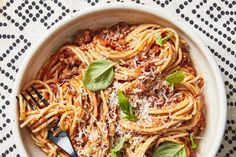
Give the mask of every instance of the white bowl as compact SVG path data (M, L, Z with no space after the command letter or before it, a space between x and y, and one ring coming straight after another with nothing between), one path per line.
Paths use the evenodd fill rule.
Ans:
M203 135L203 138L197 151L198 156L203 157L211 157L215 156L221 143L224 131L226 118L226 96L223 81L217 64L207 47L197 35L188 27L183 24L177 19L165 13L155 9L141 5L112 3L114 4L110 4L102 5L82 10L74 14L62 21L44 35L39 41L31 50L27 55L21 67L15 82L12 108L13 128L17 147L20 152L21 156L40 157L46 156L38 147L34 145L28 130L19 128L18 111L16 104L15 96L19 94L21 87L30 80L34 79L42 64L61 46L67 41L71 41L73 36L75 35L78 30L89 28L98 28L106 26L110 26L119 22L124 21L130 23L157 23L167 27L175 28L183 39L187 41L192 59L197 70L202 73L204 78L206 81L204 90L207 113L207 126Z

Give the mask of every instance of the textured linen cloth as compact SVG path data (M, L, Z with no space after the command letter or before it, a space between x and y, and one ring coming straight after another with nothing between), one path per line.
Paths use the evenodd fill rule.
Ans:
M92 0L0 0L0 157L17 157L22 156L19 152L13 135L14 133L11 126L12 121L10 107L16 104L11 104L13 84L20 65L27 54L30 47L45 33L61 20L72 13L84 9L104 3L114 3L112 2L124 3L131 2L154 7L158 10L168 12L196 32L204 41L207 45L210 51L214 56L222 73L227 94L227 104L228 112L226 129L221 146L218 153L219 157L236 157L236 126L235 122L236 114L236 31L236 0L179 0Z

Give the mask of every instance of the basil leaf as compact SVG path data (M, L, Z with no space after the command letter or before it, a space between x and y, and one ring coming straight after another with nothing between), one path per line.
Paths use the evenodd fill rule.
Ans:
M107 88L112 83L114 78L114 74L113 67L116 63L110 62L109 60L109 62L103 59L98 59L100 60L96 60L90 63L87 68L83 77L83 84L89 89L93 91L96 91Z
M169 86L171 89L172 91L174 88L174 86L182 81L183 81L184 77L184 76L183 72L179 71L177 71L173 73L166 77L166 81Z
M156 44L161 45L159 46L163 46L164 42L170 39L173 35L174 34L169 34L163 38L163 37L158 34L156 36Z
M191 147L192 149L196 149L197 148L197 144L196 144L194 139L194 135L195 134L191 133L189 138L190 138L191 143Z
M184 145L176 144L178 143L168 142L164 142L164 143L154 149L154 151L152 155L152 157L187 157L186 149L185 149Z
M125 136L123 137L122 137L118 143L112 150L113 152L117 152L122 150L123 147L125 142L130 138L126 136Z
M117 93L119 106L124 114L126 114L126 115L125 119L133 121L137 119L136 118L133 112L133 111L132 107L127 98L123 93L121 90L117 90L119 91Z
M112 157L122 157L122 156L121 152L112 152Z
M128 115L123 118L130 121L136 121L137 119L135 115Z
M57 154L57 157L64 157L60 154Z
M121 150L123 149L124 143L130 138L126 136L125 136L121 138L119 142L112 150L112 157L122 157Z

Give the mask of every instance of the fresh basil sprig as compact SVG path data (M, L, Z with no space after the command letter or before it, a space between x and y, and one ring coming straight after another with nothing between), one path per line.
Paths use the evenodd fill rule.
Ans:
M178 143L168 142L164 142L164 143L154 149L154 151L152 155L152 157L187 157L187 155L186 150L184 145L176 144Z
M182 81L183 81L184 77L184 76L183 72L179 71L177 71L173 73L166 77L166 81L169 86L171 89L172 91L174 88L174 86Z
M164 42L165 42L170 39L173 35L174 34L169 34L163 38L161 35L157 34L156 37L156 44L161 45L159 46L163 46Z
M120 91L119 89L117 93L119 106L123 113L126 114L125 119L132 121L135 121L136 119L135 115L134 115L132 107L127 98L121 90Z
M123 137L122 137L117 145L111 150L112 152L112 157L122 157L121 151L122 151L124 144L128 139L130 137L125 136Z
M194 134L192 132L189 137L189 138L191 142L191 147L192 149L196 149L197 148L197 144L195 143Z
M89 89L93 91L96 91L107 88L113 81L114 77L114 73L113 66L117 63L110 62L112 61L107 61L104 59L98 59L100 60L96 60L90 63L87 68L83 77L83 84Z

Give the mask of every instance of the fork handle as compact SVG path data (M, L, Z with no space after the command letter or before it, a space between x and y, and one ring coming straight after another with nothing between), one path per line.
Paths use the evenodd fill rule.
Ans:
M70 156L71 157L78 157L76 152L75 151L71 153Z
M50 131L49 130L48 138L55 144L63 150L69 155L71 156L69 157L78 157L78 156L74 148L75 147L73 147L68 134L66 131L62 131L56 136L58 137L53 136L53 133Z

